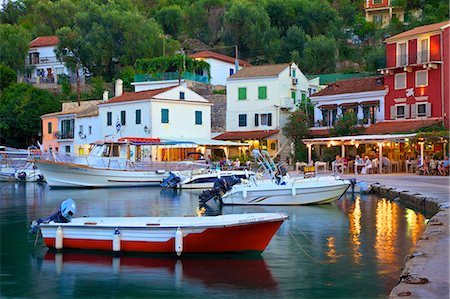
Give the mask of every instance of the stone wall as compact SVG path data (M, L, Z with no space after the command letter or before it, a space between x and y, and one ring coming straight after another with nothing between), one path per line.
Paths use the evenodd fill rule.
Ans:
M226 95L222 94L212 94L206 96L206 99L214 105L211 108L211 132L217 133L226 131Z

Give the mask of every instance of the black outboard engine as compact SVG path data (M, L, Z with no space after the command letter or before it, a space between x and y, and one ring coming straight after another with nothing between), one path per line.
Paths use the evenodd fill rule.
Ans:
M26 172L20 172L17 174L17 178L21 181L25 181L27 176Z
M178 184L181 180L181 178L177 175L172 172L170 172L170 175L160 183L160 186L164 188L176 188Z
M43 223L47 223L51 221L53 221L56 223L67 223L71 221L73 215L75 214L76 210L76 203L71 199L66 199L61 203L59 208L58 211L48 217L43 219L41 218L38 219L33 221L30 228L30 233L36 233L40 224Z
M201 193L199 197L200 203L205 203L212 199L216 199L217 200L222 204L223 204L222 198L221 198L223 194L230 190L231 190L232 186L240 182L240 178L239 178L235 176L231 176L229 177L219 178L215 180L213 187L211 190L206 190Z

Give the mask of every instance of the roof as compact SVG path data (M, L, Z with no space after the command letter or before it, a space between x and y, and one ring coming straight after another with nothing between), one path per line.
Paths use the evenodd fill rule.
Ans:
M266 65L245 67L240 70L236 73L229 77L229 79L247 78L258 77L271 77L276 76L288 67L291 65L287 63L283 63L285 64Z
M171 86L169 87L151 90L142 91L138 92L125 92L120 96L112 98L107 101L101 103L98 105L124 102L142 100L150 99L159 94L174 88L178 86Z
M273 135L278 133L280 131L277 129L273 130L265 130L243 131L232 131L223 133L215 137L214 138L214 139L219 140L232 140L253 139L259 139L269 137Z
M365 77L355 78L344 80L337 80L336 82L328 84L328 86L320 91L311 96L316 97L334 95L339 94L343 94L363 92L376 91L381 90L385 90L384 81L383 76L373 76L371 77Z
M58 112L46 114L41 116L41 118L54 117L73 114L80 118L83 117L87 117L94 116L98 115L98 107L95 105L94 105L86 107L87 106L78 106L75 108L73 108Z
M445 26L450 24L449 20L438 23L436 23L428 25L420 26L412 29L393 36L389 38L387 38L384 42L388 43L393 41L399 39L411 36L428 33L431 32L440 30Z
M385 121L377 123L366 128L364 134L383 134L392 133L409 132L440 123L442 121L439 119L424 119L422 120L407 120L401 121L397 120L391 121Z
M235 58L218 53L210 51L203 51L188 55L192 58L210 58L214 59L219 60L233 64L235 63ZM240 67L241 66L251 66L251 64L244 60L240 59L238 59Z
M39 47L54 46L58 44L59 43L59 39L57 36L53 35L51 36L40 36L36 38L29 43L29 47Z
M301 140L306 144L325 144L332 143L332 145L351 144L357 142L362 144L365 143L371 143L387 141L401 141L406 139L404 138L411 138L417 135L413 133L411 134L391 134L369 135L343 136L322 138L306 139Z
M306 75L306 77L310 80L319 77L319 84L323 85L328 83L335 82L338 80L350 79L356 77L358 77L379 76L379 74L365 73L347 73L343 74L339 73L333 73L329 74L324 74L310 75Z

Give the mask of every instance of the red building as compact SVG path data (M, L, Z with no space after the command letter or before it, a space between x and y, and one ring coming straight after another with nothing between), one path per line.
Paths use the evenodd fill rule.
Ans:
M366 22L373 22L383 27L388 25L394 17L403 23L404 19L404 8L402 2L398 0L365 0L364 8L366 15Z
M435 121L444 123L445 127L449 129L449 82L450 70L449 66L450 42L449 38L450 26L450 21L417 27L384 40L386 45L386 68L381 71L384 76L388 91L385 97L385 120L392 120L411 121L411 127L416 127L417 123L429 124Z

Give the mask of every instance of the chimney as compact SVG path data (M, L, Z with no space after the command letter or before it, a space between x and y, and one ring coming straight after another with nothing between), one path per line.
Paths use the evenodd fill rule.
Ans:
M115 97L121 96L123 93L123 81L121 79L117 79L119 80L116 80L115 87Z
M109 96L109 91L105 90L103 93L103 101L107 101Z

